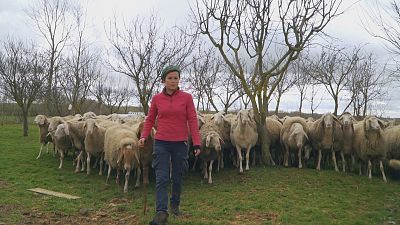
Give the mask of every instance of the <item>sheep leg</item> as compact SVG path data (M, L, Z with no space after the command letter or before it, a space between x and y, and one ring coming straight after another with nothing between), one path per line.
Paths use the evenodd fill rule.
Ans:
M208 174L209 172L208 183L211 184L212 184L212 172L213 164L214 160L211 160L210 162L209 169Z
M46 143L46 150L48 155L49 153L49 146L48 148L49 144L50 143Z
M221 162L221 157L219 154L217 157L217 164L218 162L217 167L217 171L218 173L220 168Z
M208 179L207 164L208 163L204 160L203 166L204 165L203 167L204 179Z
M224 156L223 151L222 149L220 156L221 161L220 159L221 163L221 167L219 168L223 169L224 167Z
M109 184L109 178L111 174L111 165L109 165L108 170L108 174L106 180L106 184Z
M140 166L137 167L136 176L137 176L136 179L137 177L135 187L139 187L140 186L140 182L141 170Z
M383 165L382 160L379 161L380 165L380 168L384 182L388 182L387 181L385 174Z
M78 173L80 170L80 161L82 160L80 160L82 156L82 150L77 157L76 160L76 164L75 173Z
M96 160L92 168L94 168L92 169L96 168L99 162L100 157L96 157ZM87 154L89 154L88 152Z
M345 170L346 167L346 163L343 151L340 151L340 153L342 161L342 171L345 172L346 172L346 168Z
M284 166L287 167L288 167L289 153L289 148L288 146L284 144Z
M250 157L250 153L251 147L249 146L246 150L246 168L244 169L249 170L249 165Z
M355 159L354 155L352 153L351 155L351 171L354 171Z
M322 157L322 151L320 150L318 150L318 159L317 168L315 169L320 170L320 166Z
M237 145L236 147L237 151L237 157L238 155L237 160L238 158L237 162L239 165L239 172L242 173L243 173L242 160L241 148Z
M362 174L362 163L360 160L359 165L359 176L363 175Z
M60 151L60 164L58 168L61 169L63 167L64 153L63 151Z
M121 173L120 169L117 169L116 182L115 180L116 184L120 185L119 184L120 180L120 171Z
M130 173L130 170L127 170L125 176L124 192L125 193L129 192L128 191L128 185Z
M298 152L298 161L299 159L298 168L301 169L302 167L302 149L303 148L299 147Z
M368 175L369 179L372 179L372 165L371 160L368 160Z
M255 166L256 162L256 150L257 149L253 148L253 153L252 162L252 166Z
M42 153L43 145L45 144L42 143L39 153L36 159L39 159Z
M90 175L90 169L91 171L90 164L91 158L90 160L91 156L90 158L90 153L87 153L87 175Z
M103 154L101 154L100 159L100 167L99 174L101 177L102 174L104 162L104 158Z
M86 158L84 156L85 152L81 151L82 155L80 158L81 166L81 171L82 173L85 169L86 165L85 163L87 162L83 159Z
M335 170L337 173L339 171L337 166L336 157L335 151L332 150L331 153L332 151L332 160L334 164Z
M198 156L195 156L195 160L193 166L192 167L192 171L195 171L196 165L198 160Z

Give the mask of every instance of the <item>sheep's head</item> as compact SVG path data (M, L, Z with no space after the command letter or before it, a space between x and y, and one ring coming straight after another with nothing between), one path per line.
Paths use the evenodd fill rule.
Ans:
M92 134L94 130L98 127L96 123L93 119L88 119L83 125L83 127L86 132L86 133L91 134Z
M241 120L241 123L246 124L250 123L251 119L252 119L251 116L250 111L245 109L240 110L237 114L237 117L240 122Z
M85 113L84 113L82 118L84 119L82 120L86 120L91 118L92 119L96 118L96 114L93 112L87 112Z
M224 123L225 119L226 120L224 116L224 112L217 112L217 113L213 115L214 124L216 125L220 125L220 124Z
M213 132L209 134L208 134L206 138L206 148L213 148L217 151L221 151L221 145L225 143L224 142L217 133Z
M46 122L47 124L47 119L45 115L37 115L34 120L34 122L40 126L45 124Z
M312 146L309 144L305 144L304 147L304 152L305 154L304 159L307 160L310 158L310 154L312 150Z
M197 117L199 130L201 128L204 123L205 125L205 120L203 115L198 111L197 112Z
M67 130L67 125L63 123L58 125L56 130L55 131L55 135L58 136L69 135L68 128Z
M344 125L342 126L348 127L353 125L354 118L353 117L349 112L344 112L339 118L340 122Z
M374 116L369 116L364 119L364 127L366 131L378 131L385 128L384 122L383 121L379 119Z
M134 164L138 165L139 164L138 147L137 142L133 141L129 143L122 144L118 150L119 150L118 158L117 160L117 164L121 166L126 170L131 170L134 166Z

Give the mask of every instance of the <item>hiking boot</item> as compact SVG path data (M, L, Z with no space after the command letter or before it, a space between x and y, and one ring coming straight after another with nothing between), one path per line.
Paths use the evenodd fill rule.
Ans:
M175 216L181 216L182 214L179 209L179 206L173 205L171 205L170 208L170 213L174 215Z
M158 211L160 212L157 212L153 219L149 224L150 225L163 225L167 224L168 213L163 211Z

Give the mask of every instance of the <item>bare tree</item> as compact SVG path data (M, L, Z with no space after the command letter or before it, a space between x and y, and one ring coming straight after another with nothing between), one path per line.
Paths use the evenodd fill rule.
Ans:
M242 1L218 0L212 1L198 0L193 11L196 22L201 34L205 35L220 54L231 71L240 81L245 93L250 99L254 113L263 154L263 161L267 164L274 164L269 151L269 140L265 124L268 102L267 93L271 77L280 76L287 70L290 63L295 60L300 52L310 43L311 39L327 25L332 18L338 15L338 8L341 1L310 0L294 1L279 0L275 1L269 0L246 0ZM246 74L252 78L248 84L245 78Z
M82 114L86 111L83 107L87 101L89 96L90 90L100 75L100 55L94 53L89 44L85 42L86 20L81 8L76 7L73 12L75 22L74 39L71 50L70 55L64 59L60 75L59 82L66 98L71 105L74 112Z
M34 22L37 29L41 36L44 38L47 45L46 49L47 69L47 82L45 95L45 99L48 110L52 113L56 112L61 115L61 111L59 103L60 97L59 89L56 87L57 83L57 75L59 68L60 57L68 39L70 37L71 27L67 21L67 15L69 8L68 1L64 0L40 0L35 2L31 8L26 12Z
M275 99L276 101L275 114L278 114L280 103L282 97L284 93L285 93L291 88L292 88L295 82L295 80L291 73L287 70L283 75L282 79L278 82L274 93ZM273 78L278 78L276 77L275 77ZM273 82L274 83L277 81Z
M241 98L241 86L240 82L234 74L224 67L224 69L218 77L219 81L220 84L218 89L219 91L220 92L216 94L216 96L220 101L224 108L223 110L226 114L231 107L231 106L235 104L235 102Z
M46 75L43 58L33 46L25 46L22 42L16 41L10 39L10 40L3 42L2 50L0 48L0 80L2 80L2 88L0 91L5 95L17 103L21 110L23 118L23 135L28 137L28 115L31 105L37 98L42 89L44 83L47 77Z
M311 67L311 76L321 84L324 85L325 88L334 101L334 109L333 114L337 116L339 104L340 95L345 89L347 80L349 75L354 68L358 60L359 60L358 53L360 49L354 49L352 53L348 54L342 49L334 47L323 48L319 55L313 60Z
M293 74L294 80L294 86L300 94L299 99L299 109L298 109L300 116L302 115L302 111L303 103L306 97L306 94L311 82L311 78L309 75L308 68L309 68L308 64L309 60L303 51L299 56L298 60L297 60L292 64L291 64L289 69L292 74Z
M348 88L350 92L353 99L353 112L355 116L361 117L365 117L367 114L368 104L372 101L379 99L387 94L387 89L385 89L392 79L386 75L386 67L378 68L378 64L373 54L370 54L358 62L354 70L350 75L348 83Z
M198 110L202 104L202 111L210 111L210 106L213 107L213 110L218 111L218 107L214 101L215 97L215 91L217 87L218 76L221 70L222 66L222 62L219 58L215 56L215 50L212 48L204 49L204 44L199 44L197 48L197 52L193 54L191 62L187 70L189 75L186 81L191 87L191 91L194 92L197 97L198 101Z
M148 21L137 18L133 20L129 25L125 24L121 29L118 25L116 19L111 23L108 32L108 38L112 46L111 53L112 59L110 56L109 64L113 71L123 74L129 77L133 80L140 103L146 115L150 106L148 104L155 91L157 91L160 80L160 74L163 68L169 64L174 64L185 68L184 61L192 51L194 44L194 37L185 34L187 33L184 29L174 28L169 29L163 33L160 28L159 22L155 16L151 16Z
M313 116L316 110L320 105L322 102L323 97L321 97L317 98L317 94L318 92L316 88L317 88L317 83L313 83L312 85L311 83L311 94L309 100L310 104L310 108L312 116Z

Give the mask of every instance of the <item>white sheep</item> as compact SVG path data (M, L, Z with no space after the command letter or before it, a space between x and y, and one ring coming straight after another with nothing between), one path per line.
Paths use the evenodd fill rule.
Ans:
M111 172L113 168L117 169L117 178L116 180L119 184L119 174L120 170L126 170L125 179L124 192L128 192L128 186L129 178L131 170L139 165L138 142L137 134L133 131L131 127L124 125L115 125L117 126L109 127L106 131L104 141L104 149L105 155L104 159L109 166L108 171L106 182L108 184L109 179Z
M66 128L65 128L67 133L71 138L72 141L75 148L79 153L76 159L76 167L75 172L84 171L85 169L85 165L86 163L84 159L85 151L85 141L84 143L85 138L84 121L77 121L71 120L69 121L65 121L64 124L66 124ZM82 168L81 166L82 163Z
M252 118L248 110L246 109L241 109L237 114L237 119L232 123L231 130L231 140L232 144L236 147L239 165L239 169L240 173L243 173L242 160L242 153L241 155L242 148L246 148L246 170L249 170L249 162L250 152L251 148L255 146L258 140L258 136L256 124Z
M93 112L87 112L85 113L84 113L82 117L84 119L82 120L92 119L96 118L96 114Z
M314 149L318 150L318 161L316 169L320 170L321 161L322 157L322 152L330 152L332 155L332 160L334 164L335 171L338 171L337 163L336 160L335 151L338 151L341 145L343 133L342 134L340 122L334 115L330 113L326 113L318 119L313 122L308 122L309 128L309 138Z
M265 123L265 127L269 136L269 143L268 143L273 163L278 162L279 164L279 155L281 155L281 137L280 135L282 127L282 122L278 120L279 118L275 115L274 115L270 117L267 117ZM255 164L254 160L253 162L253 166Z
M64 158L67 154L69 150L69 149L73 148L73 145L70 136L68 135L68 131L66 131L66 125L64 124L59 124L57 127L57 128L54 133L54 141L55 147L57 151L60 155L60 164L58 168L61 169L63 166L63 162Z
M49 142L53 142L52 137L49 132L48 129L50 122L48 118L44 115L37 115L34 120L34 122L38 125L39 129L39 135L41 145L39 153L36 159L39 159L41 156L43 147L46 146L47 150L47 153L49 153L48 144ZM53 155L55 152L55 147L53 143Z
M305 120L300 117L290 117L285 120L282 126L280 136L282 145L284 149L284 166L288 167L288 158L291 150L297 151L298 161L298 168L303 168L302 161L302 152L304 148L306 152L307 150L305 159L308 159L309 153L309 148L305 147L310 145L307 133L308 131L308 127Z
M387 159L389 159L389 166L395 169L400 169L400 165L398 160L400 160L400 125L395 126L389 127L384 130L385 142L387 143L385 143L387 150Z
M90 170L91 155L92 156L96 156L94 157L100 158L100 166L99 175L102 175L103 168L104 154L104 137L106 130L107 129L103 127L98 125L93 119L89 119L85 121L84 126L85 131L84 148L86 152L87 156L87 173L89 176L91 168Z
M379 160L380 168L382 175L384 181L387 182L382 161L382 160L386 158L387 147L385 147L385 138L383 133L384 125L383 121L373 116L366 116L363 121L358 123L354 125L354 131L353 148L357 159L362 160L368 163L368 176L371 180L372 174L372 165L371 160ZM361 175L361 163L359 169Z
M224 142L221 137L218 131L218 128L213 121L206 121L206 123L202 125L200 129L201 143L200 147L201 149L201 153L199 156L203 161L204 164L203 169L204 175L204 179L208 179L208 183L211 184L212 182L212 174L213 164L215 160L221 161L222 153L222 148L221 146ZM220 166L219 164L216 170L219 170Z
M341 122L342 126L343 138L343 142L342 147L340 152L342 161L342 169L344 173L346 170L346 161L345 156L350 156L351 158L352 166L353 168L354 162L353 144L354 128L354 123L355 121L352 115L348 112L344 112L339 118L340 123Z

